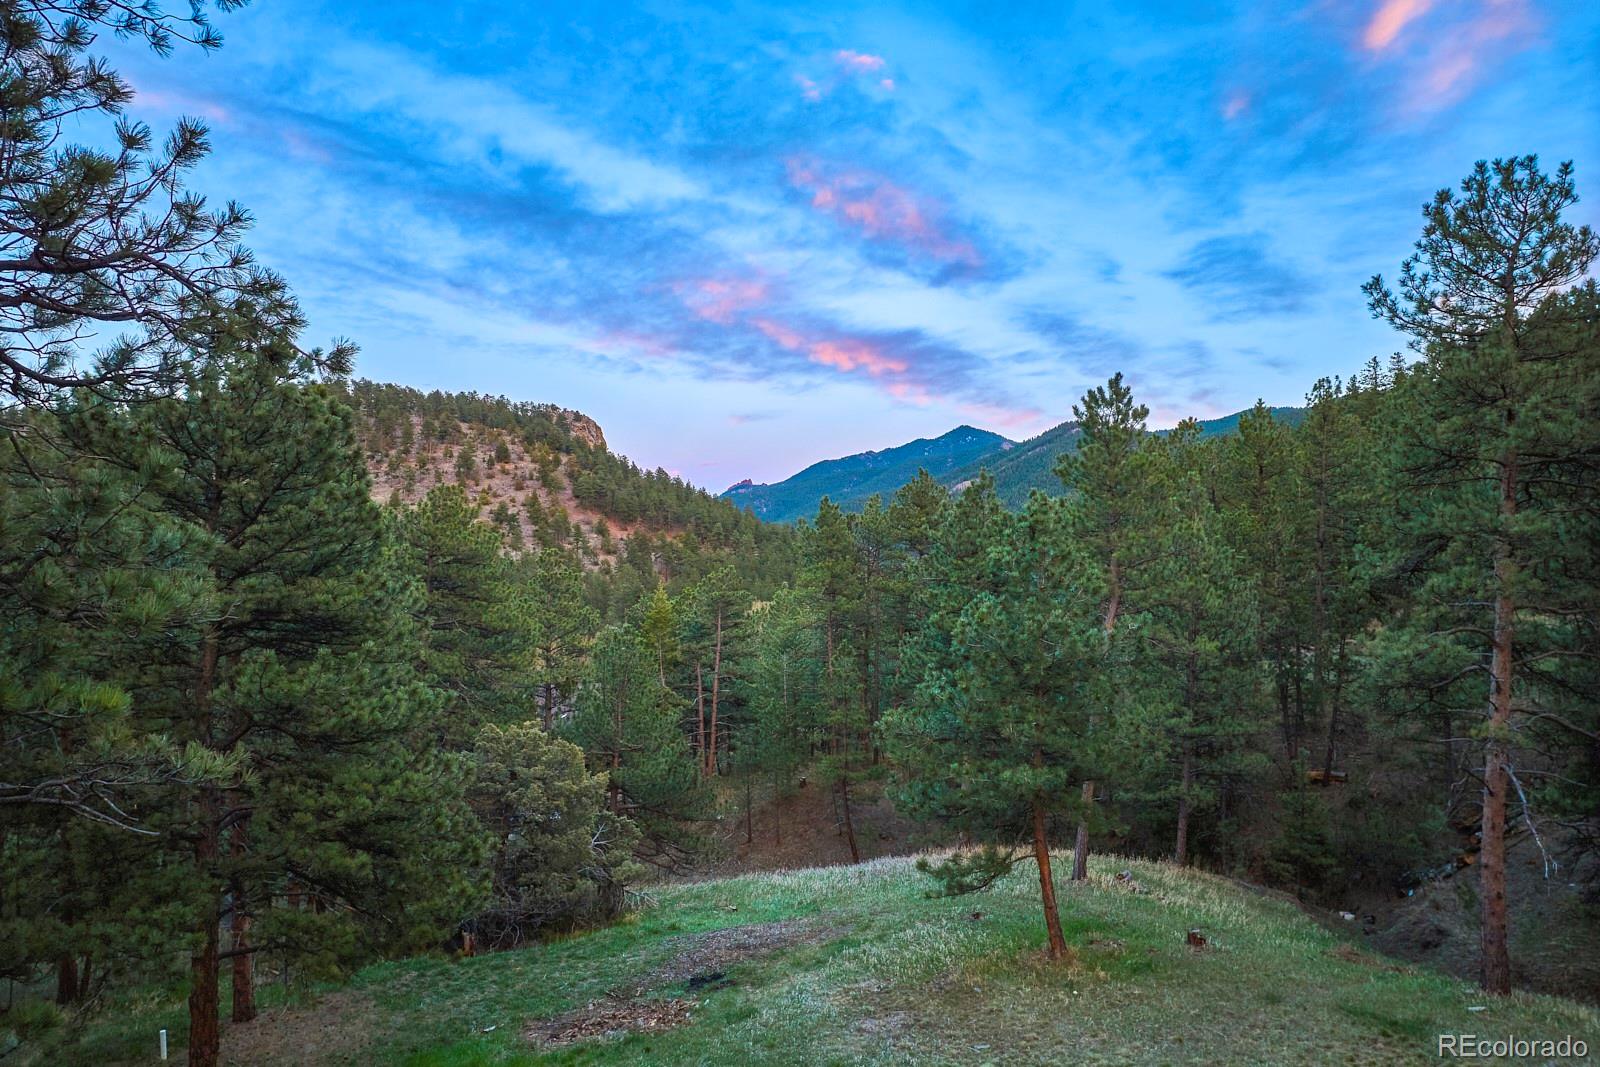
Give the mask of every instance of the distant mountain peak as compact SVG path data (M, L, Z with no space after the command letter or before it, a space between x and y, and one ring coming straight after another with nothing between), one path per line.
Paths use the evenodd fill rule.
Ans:
M814 463L787 479L772 484L755 484L749 478L727 489L723 495L768 521L784 522L812 516L824 495L846 510L858 510L875 493L886 500L921 469L940 481L951 471L1013 443L1000 435L963 424L935 438L920 438L895 447L867 451Z

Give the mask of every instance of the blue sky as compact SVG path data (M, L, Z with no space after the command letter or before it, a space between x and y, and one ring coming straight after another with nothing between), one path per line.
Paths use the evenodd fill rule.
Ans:
M278 3L219 17L223 50L161 59L111 45L139 93L130 113L160 127L182 114L208 119L216 149L194 181L209 196L241 200L259 220L249 243L301 294L315 342L343 335L361 344L360 375L428 388L481 391L578 408L598 419L614 449L716 490L744 477L776 481L814 460L934 436L964 422L1023 439L1065 419L1084 389L1122 369L1159 426L1267 402L1296 403L1318 376L1348 373L1403 342L1367 315L1358 285L1377 270L1392 275L1418 233L1420 204L1482 158L1529 152L1577 163L1581 220L1600 221L1600 5L1572 0L1316 0L1285 4L809 5Z

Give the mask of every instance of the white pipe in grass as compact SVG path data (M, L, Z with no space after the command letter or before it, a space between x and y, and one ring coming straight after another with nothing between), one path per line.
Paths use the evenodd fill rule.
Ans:
M160 1029L159 1034L160 1059L165 1062L168 1058L168 1033L166 1029Z

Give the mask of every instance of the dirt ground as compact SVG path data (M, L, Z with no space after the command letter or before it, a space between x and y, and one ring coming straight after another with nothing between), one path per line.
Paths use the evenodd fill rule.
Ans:
M370 1042L374 1023L373 1005L364 993L346 990L321 996L311 1005L263 1011L252 1023L229 1025L223 1043L223 1062L231 1067L264 1067L294 1063L327 1062L361 1062L360 1051ZM174 1057L173 1063L188 1064L186 1051Z
M741 798L736 797L735 814L729 817L722 835L726 848L723 857L697 868L697 877L720 877L738 874L847 864L852 862L834 790L812 779L806 783L775 802L763 802L758 798L750 820L751 838L747 843ZM888 799L872 789L859 789L852 797L851 815L862 860L906 854L949 843L916 822L899 814Z

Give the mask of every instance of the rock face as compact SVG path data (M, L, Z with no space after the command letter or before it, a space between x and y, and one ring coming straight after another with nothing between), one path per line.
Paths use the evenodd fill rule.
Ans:
M606 450L606 442L601 427L591 418L578 411L569 409L559 409L559 419L574 437L594 449Z

